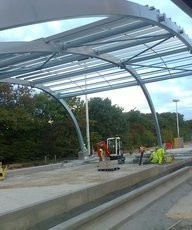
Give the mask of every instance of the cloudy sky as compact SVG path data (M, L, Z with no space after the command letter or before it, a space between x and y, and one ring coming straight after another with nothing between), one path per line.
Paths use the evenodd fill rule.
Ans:
M156 111L160 113L165 112L175 112L176 107L174 102L171 100L175 99L179 99L178 106L178 112L184 115L184 119L187 120L192 119L192 92L191 88L192 84L192 76L190 77L171 80L154 83L146 84L146 86L150 94L154 104ZM111 99L112 103L124 108L124 111L128 111L135 108L143 113L149 113L150 111L148 105L141 89L137 86L138 87L131 87L124 89L115 90L97 94L89 95L89 97L99 96L103 98L107 97ZM52 22L39 26L33 25L31 29L25 28L18 28L6 31L1 31L0 36L0 41L16 41L23 40L27 41L61 32L63 31L63 25L58 22ZM175 5L169 0L131 0L134 2L144 5L154 6L155 8L159 9L161 13L165 13L167 17L171 17L172 21L176 22L178 26L182 27L187 34L192 38L192 19L183 12ZM77 24L77 21L69 20L65 24L65 29L75 27ZM30 31L36 31L32 34ZM81 24L85 23L83 20ZM171 84L171 90L169 89ZM80 23L79 19L78 23Z

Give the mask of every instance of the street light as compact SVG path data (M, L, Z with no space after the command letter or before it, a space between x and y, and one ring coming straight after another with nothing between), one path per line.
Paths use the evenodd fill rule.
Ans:
M85 100L86 116L86 129L87 145L87 155L90 156L90 136L89 121L89 113L88 102L88 98L86 93L85 96ZM87 90L87 79L85 74L85 90Z
M178 117L177 104L179 101L179 99L173 99L173 102L177 103L176 104L176 119L177 129L177 133L178 139L180 137L179 130L179 122Z

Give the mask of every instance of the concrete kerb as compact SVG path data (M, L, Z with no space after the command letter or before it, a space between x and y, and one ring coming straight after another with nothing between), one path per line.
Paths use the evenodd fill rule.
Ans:
M114 226L108 229L112 230L116 230L118 229L124 224L132 217L137 216L137 214L143 210L144 210L151 204L161 198L165 196L172 191L183 184L189 179L192 177L192 168L189 166L184 167L186 168L182 168L177 171L158 179L157 180L146 185L138 189L140 193L139 194L137 197L137 195L131 200L127 202L128 206L133 200L136 204L136 208L131 207L129 208L133 210L130 210L129 215L128 215L123 220L123 218L113 225ZM143 200L144 199L145 201L138 204L138 197L140 198L139 199ZM137 193L137 190L133 191L133 192ZM144 190L144 192L140 192L140 190ZM126 209L125 212L127 211Z
M87 196L88 202L90 202L97 199L102 197L110 193L115 192L119 190L121 190L125 188L128 188L138 183L164 173L173 171L176 168L184 167L185 166L191 163L192 163L192 159L186 159L188 160L184 160L177 162L178 163L163 166L163 165L153 167L153 168L144 169L142 172L137 172L133 174L103 183L92 187L88 188L87 192Z
M115 199L97 207L80 215L62 223L57 225L54 227L50 228L50 230L62 230L66 229L69 230L73 230L78 229L78 226L81 230L81 226L86 223L91 221L99 217L100 216L105 216L105 213L114 209L136 198L149 191L150 190L155 189L162 184L166 184L170 179L174 180L174 178L178 178L181 177L181 179L177 182L179 183L175 183L175 187L182 183L184 177L184 181L185 180L192 176L191 175L191 168L187 167L185 167L164 177L150 183L132 191ZM158 199L159 198L157 194L156 199ZM116 223L117 226L121 223ZM114 228L117 229L119 228Z
M181 167L192 162L192 159L189 159L178 162L174 164L163 166L156 166L121 178L116 179L97 185L86 188L73 193L51 199L41 202L13 211L4 214L0 216L0 229L8 230L15 229L26 229L36 225L37 224L55 217L67 212L75 208L95 200L116 191L133 186L134 185L149 178L165 172L172 170L176 167Z

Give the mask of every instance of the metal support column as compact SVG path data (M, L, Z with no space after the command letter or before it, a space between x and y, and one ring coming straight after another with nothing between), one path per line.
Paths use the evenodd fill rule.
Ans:
M70 116L73 122L74 123L78 138L81 150L84 156L86 155L86 152L84 147L84 143L81 131L77 121L74 115L69 107L63 99L57 99L63 106L66 110Z
M60 103L68 113L70 116L75 127L78 139L80 146L80 148L83 154L83 155L85 159L86 154L86 150L85 150L83 138L80 128L76 119L74 115L69 107L66 102L62 99L57 98L54 94L45 88L36 87L42 90L47 93L53 97L58 101L60 102Z
M145 85L145 84L142 83L142 81L137 73L132 67L128 66L126 66L125 69L133 75L137 81L141 88L146 98L152 114L154 118L156 134L157 136L157 142L158 146L161 146L162 148L162 139L159 125L157 116L152 100L148 91Z

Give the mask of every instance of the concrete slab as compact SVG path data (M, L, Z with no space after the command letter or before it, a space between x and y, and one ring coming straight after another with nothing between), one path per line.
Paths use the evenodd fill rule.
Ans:
M80 204L83 204L98 198L116 190L131 186L141 181L164 172L180 165L180 161L175 164L158 166L154 165L143 165L139 166L134 164L127 163L119 166L121 170L113 171L98 171L98 162L92 162L74 161L63 164L59 164L48 166L43 166L9 171L5 180L0 182L0 217L1 221L0 225L2 224L2 220L14 223L14 221L21 219L21 224L24 224L25 218L23 217L25 213L30 217L29 221L34 222L38 215L39 221L47 216L57 212L64 212ZM50 210L50 206L53 213L45 213L45 210ZM31 223L26 223L30 226Z
M99 172L97 169L97 163L93 163L84 165L71 167L61 167L57 169L42 171L38 172L38 168L36 168L36 172L29 174L24 175L20 169L20 175L14 176L9 174L5 180L0 182L0 214L15 210L19 208L23 207L49 199L63 195L66 195L76 191L80 190L112 180L143 171L144 170L155 166L150 165L140 166L127 164L121 165L120 170L116 171L108 172Z
M103 204L97 207L75 217L63 222L58 225L54 226L51 230L78 229L85 230L89 230L90 228L94 230L105 229L117 229L129 219L134 216L139 212L147 207L152 203L164 196L183 184L187 180L192 176L190 167L185 167L183 168L149 183L138 188L117 198Z
M98 171L98 163L92 163L88 164L68 167L59 165L59 168L53 169L48 166L44 166L44 170L40 166L40 171L36 167L36 171L33 169L14 170L17 172L9 172L5 180L0 182L0 215L7 212L13 211L20 208L56 197L69 194L77 191L98 185L106 182L125 177L131 175L135 175L135 179L133 176L128 183L132 184L136 183L138 179L138 175L145 175L144 172L148 169L154 169L146 175L158 174L161 167L161 172L165 166L145 165L140 166L133 164L128 164L120 165L120 170L107 172L105 171ZM173 164L168 167L174 167Z
M189 192L186 196L182 197L168 212L166 215L167 215L167 217L178 220L185 219L187 219L192 220L192 192Z

